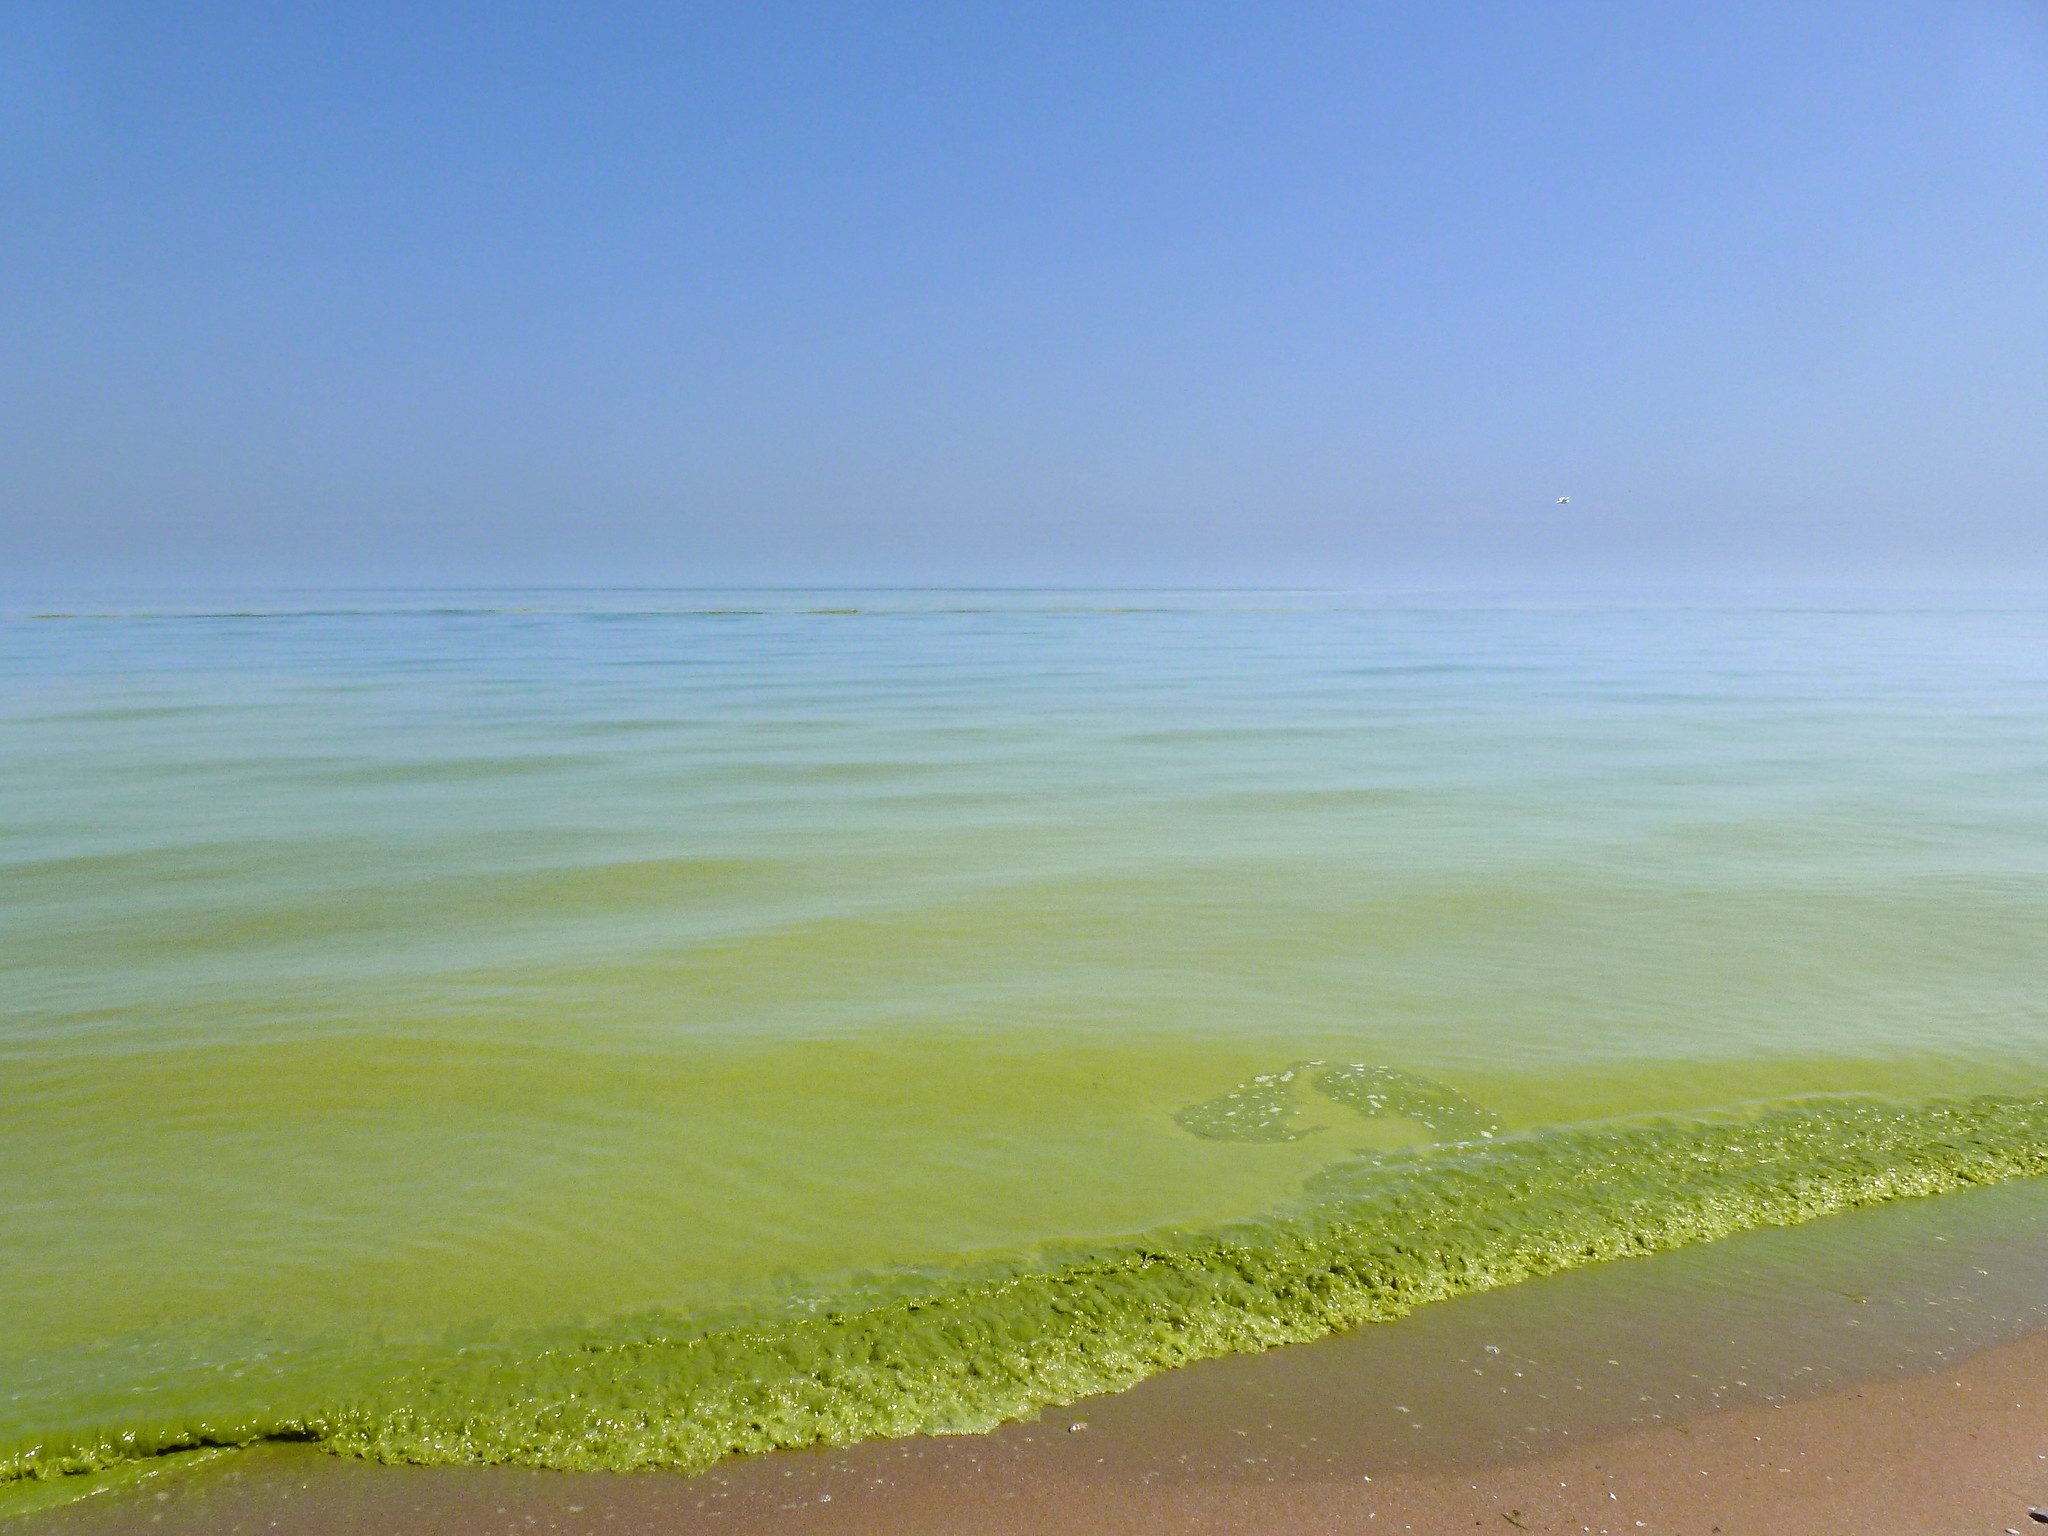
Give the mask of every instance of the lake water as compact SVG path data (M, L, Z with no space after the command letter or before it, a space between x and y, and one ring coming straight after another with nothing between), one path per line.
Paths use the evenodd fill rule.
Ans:
M301 594L6 611L0 641L0 1479L99 1467L187 1444L298 1437L389 1459L697 1468L734 1449L990 1424L1201 1356L1303 1338L1521 1276L2048 1167L2048 607L1508 607L1300 594L619 592Z

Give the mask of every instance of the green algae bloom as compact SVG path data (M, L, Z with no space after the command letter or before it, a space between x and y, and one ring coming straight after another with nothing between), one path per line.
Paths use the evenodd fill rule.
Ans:
M987 1427L1197 1359L1309 1338L1524 1277L2041 1169L2048 977L2048 611L2022 606L1633 608L1378 602L1335 594L638 593L327 594L130 607L90 595L0 617L0 1466L15 1507L95 1468L169 1468L174 1450L291 1439L384 1460L689 1469L765 1448Z
M704 1468L730 1455L909 1434L972 1431L1126 1386L1185 1362L1317 1338L1359 1324L1390 1321L1424 1304L1592 1263L1655 1253L1765 1225L1793 1225L1838 1211L2048 1172L2048 1100L1984 1098L1913 1105L1837 1101L1773 1107L1742 1118L1581 1130L1343 1162L1320 1174L1295 1210L1211 1233L1164 1233L1091 1251L997 1265L883 1300L692 1327L687 1320L651 1318L587 1336L482 1347L397 1372L362 1394L241 1421L146 1425L6 1451L0 1477L53 1477L199 1445L290 1438L377 1460L428 1464L513 1463L563 1469Z

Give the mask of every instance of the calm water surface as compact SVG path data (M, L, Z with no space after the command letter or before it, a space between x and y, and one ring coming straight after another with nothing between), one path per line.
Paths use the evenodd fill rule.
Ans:
M1335 1243L1359 1266L1378 1262L1370 1234L1300 1236L1315 1211L1401 1210L1485 1183L1495 1204L1398 1246L1423 1293L1515 1278L1500 1230L1563 1263L1589 1221L1620 1233L1681 1193L1705 1234L1884 1195L1889 1159L1941 1173L1990 1147L1998 1177L2048 1148L2048 608L1527 608L1391 604L1324 594L626 593L300 594L0 615L0 1475L57 1471L198 1440L301 1434L407 1459L702 1465L707 1447L974 1424L1155 1369L1179 1316L1307 1305L1297 1289L1223 1298L1215 1255ZM1195 1293L1089 1289L1157 1249L1181 1253ZM1713 1171L1617 1182L1638 1137ZM1011 1305L1018 1276L1080 1300ZM902 1306L955 1307L923 1334Z

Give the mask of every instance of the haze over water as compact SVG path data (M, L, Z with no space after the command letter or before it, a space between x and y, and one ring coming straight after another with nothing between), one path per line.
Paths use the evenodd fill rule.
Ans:
M862 1360L892 1359L888 1411L859 1383L814 1406L825 1437L973 1425L1172 1363L1130 1329L1181 1329L1232 1349L1272 1339L1201 1333L1220 1301L1202 1244L1330 1249L1361 1274L1406 1248L1376 1227L1388 1187L1508 1202L1480 1223L1433 1231L1410 1301L1519 1274L1503 1255L1637 1242L1651 1195L1598 1169L1721 1161L1708 1183L1654 1185L1659 1210L1697 1198L1692 1237L1894 1193L1892 1163L1944 1180L2005 1175L2048 1153L2039 1101L2048 991L2048 608L1494 607L1297 593L524 591L105 606L0 618L0 1057L9 1108L0 1128L0 1470L53 1471L185 1442L296 1432L406 1458L696 1465L764 1414L733 1397L775 1379L719 1329L767 1339L784 1367L826 1381L806 1318L888 1316ZM589 1389L643 1405L652 1379L703 1435L612 1412L609 1431L530 1418L577 1353L625 1350L648 1380ZM1094 1296L1058 1344L989 1277L1082 1288L1150 1246L1181 1253L1202 1294ZM898 1336L915 1297L970 1309L953 1334ZM982 1348L1009 1350L986 1401L954 1380ZM450 1386L454 1358L487 1358L491 1389Z

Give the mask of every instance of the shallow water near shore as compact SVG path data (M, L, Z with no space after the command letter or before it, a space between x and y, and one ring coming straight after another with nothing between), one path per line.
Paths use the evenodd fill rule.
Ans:
M1420 1481L1502 1495L1486 1522L1512 1511L1534 1461L1575 1453L1612 1472L1646 1470L1622 1438L1659 1424L1712 1438L1718 1411L1834 1405L1835 1437L1853 1446L1861 1426L1833 1394L1922 1379L1948 1382L2011 1345L2039 1357L2048 1315L2039 1277L2048 1254L2048 1180L2022 1180L1936 1199L1907 1201L1470 1296L1314 1344L1202 1363L1156 1377L1125 1394L1052 1410L985 1435L922 1437L732 1461L703 1475L558 1473L521 1467L387 1467L291 1445L157 1459L160 1469L22 1526L49 1536L286 1530L312 1536L372 1529L404 1536L504 1531L936 1533L991 1526L1027 1533L1091 1528L1299 1529L1306 1514L1327 1525L1395 1517ZM1696 1531L1704 1484L1620 1518ZM2010 1417L2031 1424L2033 1391ZM1442 1517L1415 1529L1466 1524ZM2006 1492L2038 1486L2031 1474Z
M1576 1264L2048 1167L2048 614L2037 608L1665 609L1396 605L1318 594L465 593L69 606L0 617L0 1058L9 1104L0 1132L0 1477L56 1475L201 1443L301 1437L387 1459L697 1468L734 1449L985 1426L1211 1354L1258 1348Z

